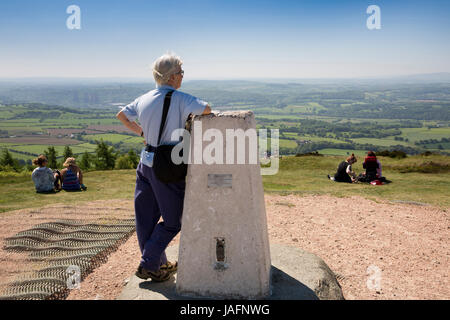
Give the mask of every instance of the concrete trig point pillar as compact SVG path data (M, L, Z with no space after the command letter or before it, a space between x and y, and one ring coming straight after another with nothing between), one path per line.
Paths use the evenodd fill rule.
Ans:
M270 273L271 265L264 198L261 174L257 150L247 138L245 142L245 164L237 164L239 148L243 143L233 139L235 147L231 148L229 136L232 130L239 129L254 131L256 136L256 127L254 114L249 111L219 113L195 117L191 132L191 157L193 164L189 164L182 222L182 229L179 250L179 263L176 287L178 294L186 296L199 296L221 298L261 299L270 295ZM195 156L211 150L212 139L206 142L209 128L217 140L221 133L224 145L215 144L218 148L212 153L216 156L223 151L223 164L196 164ZM234 161L230 164L230 152L234 148ZM251 163L250 157L256 157L256 162Z

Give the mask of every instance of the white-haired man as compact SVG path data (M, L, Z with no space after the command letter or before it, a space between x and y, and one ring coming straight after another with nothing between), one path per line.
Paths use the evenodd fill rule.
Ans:
M166 247L181 229L181 217L183 208L185 181L164 184L156 177L152 167L145 165L141 161L137 167L135 195L135 207L136 229L139 244L142 256L136 275L144 280L150 278L154 281L166 281L177 269L177 263L168 262L165 253ZM165 126L161 136L160 144L175 144L179 141L171 141L171 135L173 131L184 127L189 115L209 114L211 110L207 103L195 97L176 90L181 87L184 73L181 67L183 63L180 58L172 54L165 54L156 60L153 65L153 75L157 85L156 89L149 92L139 97L133 102L125 107L117 114L117 118L127 127L138 135L145 137L147 145L154 148L158 146L158 139L164 102L166 98L170 99L170 105ZM140 125L134 120L139 119ZM158 223L161 216L163 221Z

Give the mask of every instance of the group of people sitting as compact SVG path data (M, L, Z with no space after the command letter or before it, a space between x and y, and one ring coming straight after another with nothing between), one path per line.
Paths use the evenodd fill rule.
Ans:
M346 161L342 161L339 165L336 173L333 177L327 176L329 179L338 182L345 182L349 183L360 182L365 182L372 183L373 181L377 181L381 183L386 182L386 178L382 176L382 167L380 162L373 151L368 151L367 155L364 160L363 164L364 172L357 176L353 170L352 165L357 162L357 157L353 154L347 158Z
M77 166L75 158L71 157L67 158L63 164L64 168L60 171L56 169L53 170L47 167L48 161L47 157L44 155L38 155L40 156L32 161L34 165L39 166L32 172L32 179L35 185L36 192L41 193L50 193L62 190L69 191L75 191L86 190L87 188L83 183L83 177L81 169Z

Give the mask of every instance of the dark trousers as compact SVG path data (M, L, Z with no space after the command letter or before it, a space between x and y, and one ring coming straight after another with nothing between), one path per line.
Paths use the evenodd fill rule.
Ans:
M185 189L185 181L181 182L165 184L158 180L152 168L139 163L136 173L135 206L136 229L139 246L142 254L141 266L151 271L157 271L161 265L167 262L165 251L168 245L181 229L181 219L182 215ZM163 221L158 223L161 216Z
M55 178L54 185L54 189L56 190L60 190L60 189L62 185L62 177L60 171L56 169L55 170L54 168L53 173L57 173L56 180Z

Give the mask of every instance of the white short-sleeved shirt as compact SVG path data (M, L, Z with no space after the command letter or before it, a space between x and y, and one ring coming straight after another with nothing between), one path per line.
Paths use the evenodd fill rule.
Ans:
M53 172L50 168L46 167L37 167L32 173L32 179L35 185L36 191L41 192L45 192L49 191L53 189L54 185L55 178L54 177Z
M139 97L133 102L122 108L122 111L130 121L134 121L138 119L142 127L147 144L157 146L159 131L161 120L164 101L165 96L169 90L174 90L171 98L171 102L164 130L162 134L160 144L173 144L178 142L178 140L172 142L171 137L173 131L184 127L189 114L198 115L202 114L208 103L193 96L176 90L172 87L167 85L163 85Z

